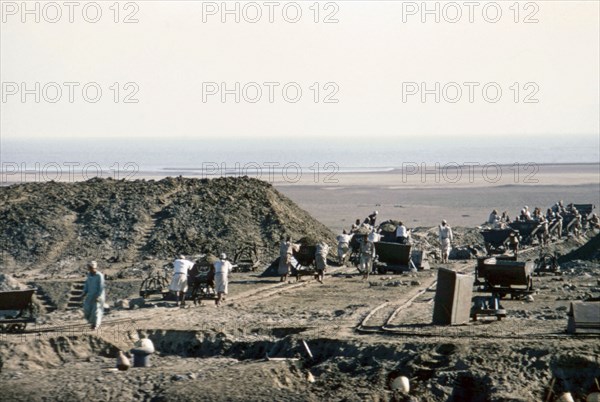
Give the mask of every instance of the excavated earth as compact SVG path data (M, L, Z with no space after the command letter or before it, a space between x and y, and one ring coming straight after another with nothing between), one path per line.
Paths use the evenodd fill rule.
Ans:
M223 307L217 308L210 299L182 309L156 295L144 300L137 297L142 277L150 271L129 261L115 260L110 246L93 247L105 235L92 233L83 216L95 216L99 223L113 215L50 205L47 212L56 218L74 213L68 225L59 219L56 228L64 232L43 236L39 227L50 228L51 217L39 217L19 232L15 221L1 223L4 241L11 240L10 246L3 245L5 257L0 281L3 288L29 285L38 287L38 318L23 334L0 334L0 401L389 401L556 401L559 394L568 390L576 401L583 401L600 380L600 337L566 335L567 313L571 302L600 298L600 262L593 246L599 239L597 231L552 244L546 251L562 254L562 275L535 276L532 300L503 300L508 316L500 321L491 319L451 327L431 325L438 267L444 267L472 275L476 263L474 259L453 260L444 266L433 259L437 240L433 228L417 228L413 240L431 256L432 269L395 275L375 275L363 280L354 267L331 266L322 284L309 277L285 282L260 276L260 272L237 272L231 275L229 294ZM126 257L161 266L169 261L177 243L169 235L168 225L202 228L187 217L202 214L186 207L177 220L153 211L173 211L186 204L175 193L187 194L189 200L218 183L173 179L141 184L135 192L115 181L87 182L89 186L115 190L121 200L126 193L162 194L139 210L139 223L160 216L150 232L130 231L122 238L131 240ZM265 216L277 216L278 227L230 217L233 225L246 225L246 235L273 244L283 232L301 238L304 225L312 227L310 235L328 237L332 234L266 184L259 184L259 191L277 201ZM80 308L69 308L69 291L84 278L80 265L95 249L103 269L111 274L106 282L108 310L100 330L89 331ZM151 367L116 371L115 362L119 349L128 352L142 335L152 339L157 352L150 356ZM19 188L1 196L20 200L1 204L3 217L27 213L42 190ZM478 250L482 244L475 228L456 228L456 246ZM86 194L84 184L49 185L61 203L76 202L66 194ZM201 229L210 252L228 238L229 229L209 242L210 229ZM408 376L411 390L404 394L391 387L396 376ZM520 259L536 259L538 249L522 252ZM267 268L278 249L271 244L272 250L261 266ZM133 215L126 205L122 222L125 227ZM45 252L27 254L24 250L35 245ZM104 202L108 212L112 195L104 194ZM13 264L25 264L28 270L16 270ZM226 187L233 183L225 179L217 185ZM128 298L129 308L117 301ZM244 197L234 192L234 201ZM55 271L44 272L46 265Z
M256 245L262 261L270 260L279 253L276 245L282 236L289 235L296 239L307 236L334 244L333 233L269 184L252 178L187 179L179 177L160 180L119 181L110 179L92 179L85 182L65 183L29 183L0 188L0 270L13 273L26 269L39 272L45 277L64 277L79 271L86 261L93 259L124 274L144 277L144 271L162 267L158 260L172 259L179 254L194 255L223 252L233 255L246 245Z

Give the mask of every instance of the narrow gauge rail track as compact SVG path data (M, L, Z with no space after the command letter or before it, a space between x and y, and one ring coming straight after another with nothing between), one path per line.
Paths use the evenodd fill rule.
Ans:
M381 310L394 305L395 303L387 301L377 306L368 313L354 329L361 334L384 334L394 336L422 338L447 338L508 339L531 340L536 341L568 338L573 339L574 335L563 333L530 333L524 334L498 333L498 331L491 333L487 331L480 333L472 331L461 331L459 327L455 327L459 330L448 330L445 326L443 330L416 330L413 328L403 328L393 327L391 324L397 315L407 310L413 305L414 301L426 292L434 289L437 284L436 279L403 302L391 312L383 325L372 325L368 322ZM598 338L598 335L592 334L578 334L574 337L584 339L591 338ZM529 253L537 250L541 247L537 245L521 250L520 253ZM563 239L552 244L559 244L565 241ZM468 270L462 270L457 273L464 273Z

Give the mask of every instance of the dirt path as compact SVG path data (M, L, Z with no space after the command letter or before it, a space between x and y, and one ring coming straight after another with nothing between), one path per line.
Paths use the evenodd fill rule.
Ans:
M60 259L63 254L67 248L73 246L77 240L78 236L75 223L78 218L77 213L70 213L62 218L64 226L64 233L68 235L58 243L54 244L54 245L44 257L44 263L52 263Z

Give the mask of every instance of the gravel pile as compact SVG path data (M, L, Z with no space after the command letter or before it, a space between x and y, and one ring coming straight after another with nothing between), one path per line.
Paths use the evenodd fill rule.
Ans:
M86 182L66 183L29 183L0 188L0 265L32 266L36 264L57 265L64 261L95 259L113 262L168 258L180 253L189 254L226 252L231 255L244 244L257 244L262 249L264 259L275 258L278 249L276 245L282 235L291 235L294 239L308 236L334 243L333 233L269 184L252 178L187 179L179 177L160 180L119 181L110 179L92 179Z

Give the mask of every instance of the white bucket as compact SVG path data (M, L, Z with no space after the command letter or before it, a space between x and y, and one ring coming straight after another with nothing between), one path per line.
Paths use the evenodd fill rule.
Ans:
M396 390L404 393L408 393L410 391L410 387L409 380L407 377L403 376L398 376L400 377L396 377L391 383L391 386L390 386L392 390Z

